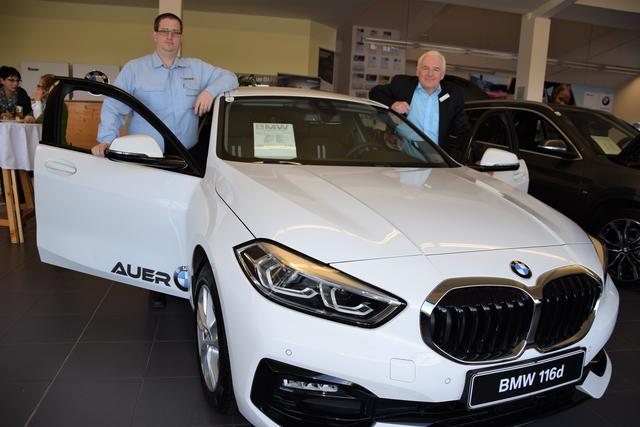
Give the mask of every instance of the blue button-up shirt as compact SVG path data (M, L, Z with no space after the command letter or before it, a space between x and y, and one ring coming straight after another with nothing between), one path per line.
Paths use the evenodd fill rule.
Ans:
M197 135L198 117L194 112L195 101L200 92L205 89L214 97L223 92L234 89L239 85L234 73L208 64L198 59L177 57L170 68L165 67L158 54L154 52L153 54L132 60L125 65L113 84L136 97L152 111L176 136L187 149L197 144ZM97 140L104 143L111 143L119 134L119 129L125 124L125 117L131 113L127 125L127 134L145 134L153 137L164 151L164 140L158 131L129 107L111 98L104 98Z
M409 120L416 125L431 139L438 145L439 129L439 96L442 90L440 85L431 95L418 83L413 95L408 116Z

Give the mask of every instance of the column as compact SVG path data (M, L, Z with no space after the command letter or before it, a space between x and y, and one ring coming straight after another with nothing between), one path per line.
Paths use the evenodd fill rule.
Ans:
M181 18L182 18L182 6L183 0L159 0L158 14L167 13L172 13Z
M542 101L542 96L544 88L550 27L550 19L533 15L530 13L522 16L518 57L516 76L516 82L515 99L522 100Z

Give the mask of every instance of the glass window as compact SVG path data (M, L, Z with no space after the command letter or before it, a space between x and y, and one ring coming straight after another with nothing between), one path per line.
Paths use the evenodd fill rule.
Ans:
M479 163L487 148L496 148L505 149L511 151L509 131L504 112L498 111L485 116L477 126L471 141L471 145L467 155L467 162L472 163ZM480 110L472 110L470 116L472 123L477 123L484 111Z
M556 127L541 115L531 111L517 110L512 112L512 117L518 140L519 149L549 154L550 152L541 148L547 140L562 140L570 151L572 151L572 147L566 140Z
M450 166L433 144L418 133L409 122L394 113L384 109L354 102L330 100L320 98L266 97L237 97L232 101L226 102L224 120L225 126L220 155L226 159L251 162L276 162L305 164L391 166L443 167Z
M606 155L617 155L621 152L625 145L635 137L637 133L632 127L620 122L614 117L606 115L593 111L576 111L566 110L562 112L586 139L592 142L597 149L602 153Z

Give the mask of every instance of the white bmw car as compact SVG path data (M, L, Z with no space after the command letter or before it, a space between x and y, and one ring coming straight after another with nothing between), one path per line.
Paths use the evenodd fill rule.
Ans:
M371 101L315 91L275 88L242 88L216 99L213 110L201 123L197 144L188 150L142 103L111 85L63 77L47 102L42 144L38 147L35 166L38 246L43 261L123 283L191 300L204 393L215 408L224 411L235 407L254 425L384 426L524 421L592 397L601 398L611 378L612 365L603 348L614 328L618 310L619 294L604 270L604 248L564 216L521 191L476 170L459 165L400 116ZM78 90L115 98L133 113L142 115L164 140L163 147L151 135L129 135L115 139L106 159L94 157L85 149L63 144L65 96ZM478 169L502 172L518 167L507 153L489 150Z

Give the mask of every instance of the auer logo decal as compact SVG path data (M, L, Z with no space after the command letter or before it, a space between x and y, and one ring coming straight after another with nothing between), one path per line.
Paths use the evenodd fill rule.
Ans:
M135 279L139 279L148 282L158 284L163 284L166 286L170 287L170 280L171 278L169 274L140 266L133 266L130 264L126 264L126 268L121 261L117 263L110 272L113 273L129 277Z
M187 266L181 266L176 269L173 276L174 284L180 289L184 291L188 291L190 284L190 276L189 271Z
M510 265L513 272L517 275L523 278L529 278L533 275L529 267L524 263L518 260L513 260Z

